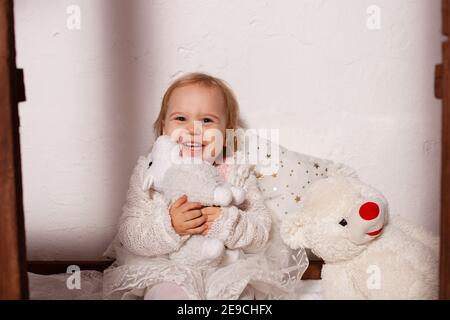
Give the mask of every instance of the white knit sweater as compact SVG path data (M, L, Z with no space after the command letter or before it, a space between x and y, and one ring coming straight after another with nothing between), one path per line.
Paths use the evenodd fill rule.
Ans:
M140 188L143 174L148 165L146 157L140 157L131 177L125 205L119 222L117 238L119 245L133 254L148 257L169 254L179 249L190 236L188 235L181 236L176 233L171 223L169 212L169 205L164 199L162 194L152 189L148 192L144 191ZM238 207L233 206L221 208L221 215L213 223L207 236L222 240L227 248L231 249L240 248L247 252L254 252L264 247L267 242L272 221L270 213L265 205L254 174L254 166L246 164L233 164L227 181L246 190L246 200Z

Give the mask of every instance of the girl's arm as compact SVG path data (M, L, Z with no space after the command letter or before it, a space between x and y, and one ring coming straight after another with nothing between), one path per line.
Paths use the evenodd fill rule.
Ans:
M270 211L266 206L263 198L258 186L256 177L253 171L251 171L243 186L247 193L243 209L233 206L221 208L222 213L212 224L208 234L210 236L224 241L226 247L232 249L237 248L241 248L247 251L253 251L264 247L268 240L272 221Z
M123 246L131 252L138 255L147 256L152 256L168 254L178 250L181 246L189 237L189 235L181 236L176 233L171 223L168 206L161 195L153 190L147 191L141 189L143 174L148 165L148 160L144 157L140 157L131 177L125 205L123 207L123 213L119 221L118 237Z

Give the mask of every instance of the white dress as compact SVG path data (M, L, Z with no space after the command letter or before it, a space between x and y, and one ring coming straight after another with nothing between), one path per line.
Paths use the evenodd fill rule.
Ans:
M172 227L167 203L162 194L152 189L148 193L141 190L142 175L148 166L147 157L140 157L131 177L126 203L123 207L123 213L119 220L117 235L104 255L117 261L104 271L103 299L142 299L146 289L162 281L171 281L181 286L186 292L190 299L237 299L247 285L251 285L255 292L255 299L288 299L293 297L295 288L308 264L304 250L292 252L281 240L276 222L271 211L265 206L263 197L259 189L253 165L236 163L229 165L227 181L246 189L246 200L239 206L222 207L221 215L213 223L208 235L222 240L227 248L240 250L240 258L235 261L225 261L218 266L198 269L176 263L168 258L169 254L179 249L190 236L179 236Z

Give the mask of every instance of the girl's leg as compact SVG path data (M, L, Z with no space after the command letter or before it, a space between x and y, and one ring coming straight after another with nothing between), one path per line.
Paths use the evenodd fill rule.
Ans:
M182 287L174 283L170 282L161 282L147 289L144 296L144 300L189 300L188 296Z
M239 300L254 300L255 298L255 296L253 288L249 285L247 285L242 292L238 299Z

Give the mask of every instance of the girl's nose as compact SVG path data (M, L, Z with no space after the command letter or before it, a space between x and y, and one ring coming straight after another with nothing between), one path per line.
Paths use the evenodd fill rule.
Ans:
M372 220L376 218L379 214L379 207L376 203L372 202L367 202L362 205L361 206L359 210L359 214L363 220Z
M202 132L202 122L200 121L194 121L189 124L188 129L189 134L194 135L200 135Z

